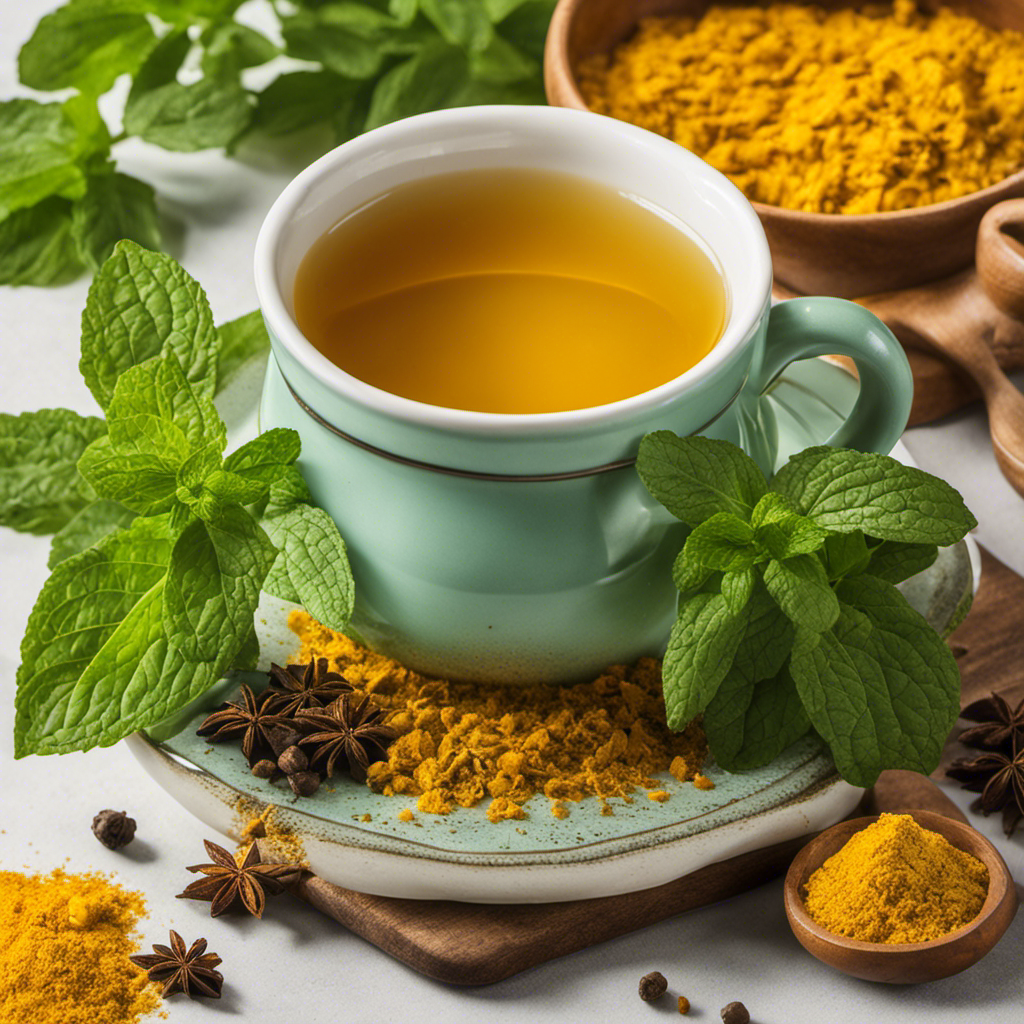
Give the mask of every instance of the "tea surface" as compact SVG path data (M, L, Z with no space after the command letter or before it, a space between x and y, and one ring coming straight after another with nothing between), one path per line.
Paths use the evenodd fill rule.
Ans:
M682 374L711 350L721 334L727 305L724 283L710 256L678 224L605 186L567 175L527 169L494 169L441 175L398 186L347 215L314 243L299 267L294 288L295 321L314 346L349 374L393 394L438 406L497 413L541 413L597 406L647 391Z

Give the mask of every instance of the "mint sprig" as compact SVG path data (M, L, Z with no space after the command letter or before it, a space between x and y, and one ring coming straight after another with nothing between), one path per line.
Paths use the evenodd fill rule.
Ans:
M256 317L248 315L217 330L203 290L170 258L122 241L96 276L83 320L81 369L107 420L56 410L0 418L0 448L10 452L9 465L0 474L0 518L9 525L42 532L59 528L51 550L51 572L29 619L17 676L15 752L48 754L105 746L177 712L217 682L229 668L252 668L255 657L254 617L262 588L303 601L324 624L343 629L351 613L353 586L344 545L331 518L314 506L295 464L301 452L298 434L288 429L271 429L226 456L227 432L213 402L220 366L233 373L247 354L264 351Z
M942 480L885 456L825 447L810 448L793 457L769 483L748 455L728 442L661 432L646 435L639 448L638 473L651 494L691 529L672 572L682 597L664 661L663 678L669 727L680 729L701 712L713 755L726 770L746 770L769 762L790 744L812 730L829 746L841 775L855 785L870 786L882 770L895 767L932 772L959 710L959 673L949 647L893 586L931 564L939 548L961 539L977 523L956 491Z
M20 82L42 92L77 91L62 103L20 98L0 103L0 284L53 285L100 266L122 237L156 250L162 240L154 190L118 167L116 149L123 140L132 136L174 152L259 145L314 125L324 126L328 142L337 144L375 126L426 110L484 103L543 103L541 57L554 0L308 0L266 5L276 20L278 42L235 18L241 0L69 0L41 19L19 53ZM123 74L132 79L121 115L122 131L112 138L96 103ZM284 71L256 92L247 69L264 66L281 54L307 62L305 69Z

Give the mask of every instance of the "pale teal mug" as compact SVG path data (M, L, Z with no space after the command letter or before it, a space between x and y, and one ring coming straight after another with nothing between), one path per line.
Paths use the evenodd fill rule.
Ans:
M489 681L563 681L583 678L610 664L662 653L675 614L676 596L669 572L684 529L645 490L633 468L639 440L652 429L705 434L739 443L769 473L780 455L763 392L789 362L822 354L850 355L859 369L861 396L837 433L818 442L886 453L899 437L909 416L912 382L905 355L886 327L862 307L832 298L799 299L770 308L771 266L765 235L751 206L727 179L678 145L626 123L561 108L501 106L456 109L420 115L371 131L327 154L292 181L271 208L258 238L255 259L256 284L273 345L261 407L261 427L292 427L302 435L301 467L316 501L334 517L349 547L358 592L354 627L373 647L429 674ZM311 345L294 322L291 290L299 263L314 241L346 213L401 183L431 175L489 167L530 167L570 173L614 187L681 222L709 248L724 275L728 294L727 324L714 350L683 375L650 391L605 406L547 414L490 414L430 406L384 392L345 373Z

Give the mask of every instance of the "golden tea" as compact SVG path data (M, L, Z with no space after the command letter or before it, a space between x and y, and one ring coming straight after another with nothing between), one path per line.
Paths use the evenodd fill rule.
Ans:
M437 406L497 413L541 413L598 406L647 391L682 374L711 350L723 330L726 302L725 285L711 258L682 225L605 186L565 174L528 169L493 169L446 174L403 184L352 211L315 242L299 266L294 287L295 321L312 344L347 373L388 392Z

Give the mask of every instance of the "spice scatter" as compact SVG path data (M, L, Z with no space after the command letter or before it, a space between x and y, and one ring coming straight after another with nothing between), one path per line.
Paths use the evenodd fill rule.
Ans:
M908 814L882 814L875 822L855 834L807 880L804 906L812 919L831 932L862 941L892 944L931 941L970 923L982 909L988 890L988 869L974 857L958 849L937 833L923 828Z
M160 1008L159 989L128 963L127 957L141 948L135 926L146 911L142 893L126 890L101 873L71 874L59 869L45 876L2 871L0 877L0 1022L46 1024L133 1024Z
M669 771L680 782L701 779L703 788L712 788L713 781L699 773L709 753L702 728L696 721L677 734L666 727L659 661L644 657L632 666L612 666L592 682L570 686L459 683L427 678L322 626L302 610L293 611L288 623L300 640L299 661L324 658L356 689L352 699L366 694L385 712L383 720L397 735L384 760L368 765L367 780L372 789L383 794L416 796L419 811L441 815L488 800L487 817L493 822L526 818L525 804L536 795L546 796L556 819L569 814L568 803L596 796L604 813L613 813L612 798L631 802L637 789L657 791L664 785L652 775Z
M921 12L913 0L828 11L815 5L784 3L737 7L711 6L702 18L654 17L642 19L637 32L608 55L589 56L576 70L581 92L590 109L642 126L678 142L730 177L749 199L807 212L865 214L904 209L957 198L1001 181L1024 166L1024 33L994 30L965 15L943 8L933 15Z

